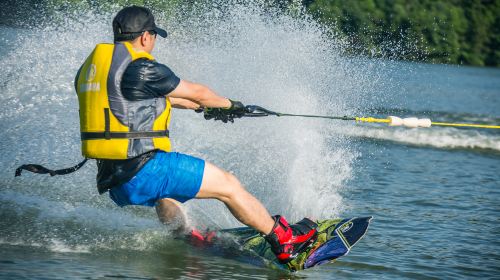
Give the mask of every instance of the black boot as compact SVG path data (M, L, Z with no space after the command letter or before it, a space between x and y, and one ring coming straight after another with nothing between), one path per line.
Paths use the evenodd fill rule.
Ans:
M295 224L290 226L284 217L278 215L273 217L275 223L272 230L268 235L264 236L266 240L270 243L272 251L274 252L281 263L286 263L292 260L301 252L316 240L317 233L316 229L317 225L312 220L306 218Z

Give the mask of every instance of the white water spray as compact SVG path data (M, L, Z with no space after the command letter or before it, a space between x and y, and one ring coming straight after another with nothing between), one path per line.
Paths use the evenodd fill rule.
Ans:
M165 27L171 35L165 40L160 39L153 54L159 62L166 63L180 78L206 84L222 95L251 104L257 104L281 111L327 114L349 113L348 107L360 100L365 88L373 88L372 84L378 79L371 67L355 70L356 63L339 55L343 45L328 37L322 28L308 17L265 8L259 1L243 4L232 3L216 6L200 6L192 14L179 12L167 19L164 14L159 14L159 25ZM77 173L66 176L55 177L28 175L13 180L13 170L21 163L34 162L57 168L69 166L80 160L78 106L72 82L78 68L97 43L112 41L111 22L116 10L103 15L84 11L78 20L67 19L66 27L54 26L29 30L2 28L1 45L6 47L0 61L2 94L0 98L0 127L3 133L0 142L2 153L1 186L19 194L35 196L55 205L62 202L74 206L86 205L104 214L117 209L107 197L97 195L95 188L95 166L91 163ZM176 111L173 115L172 137L175 150L203 158L235 173L252 194L257 196L271 212L283 214L293 221L306 216L329 218L339 216L344 205L340 191L351 175L351 167L355 153L350 150L347 140L340 134L323 133L333 124L318 120L276 119L238 119L233 125L204 120L202 116L189 111ZM239 225L222 203L213 201L189 201L186 206L194 221L226 227ZM154 212L134 207L123 209L132 219L139 217L155 220ZM13 203L22 208L24 196L19 196ZM21 226L30 227L29 223Z

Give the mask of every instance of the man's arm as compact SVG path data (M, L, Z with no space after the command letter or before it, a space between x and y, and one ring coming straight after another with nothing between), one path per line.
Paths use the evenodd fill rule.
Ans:
M190 109L195 110L200 108L201 106L197 103L191 101L187 99L181 98L167 97L169 100L173 108L182 109Z
M196 109L200 106L211 108L227 108L231 107L231 102L226 98L222 97L218 95L207 87L203 85L189 82L181 79L178 85L173 91L171 91L168 95L171 101L176 99L185 99L189 101L193 102L199 105ZM193 106L192 104L187 106ZM182 104L178 103L180 106Z

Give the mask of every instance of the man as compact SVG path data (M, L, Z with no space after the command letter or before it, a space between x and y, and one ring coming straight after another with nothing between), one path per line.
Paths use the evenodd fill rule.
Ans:
M257 230L263 234L281 262L287 263L306 245L316 237L315 224L307 218L291 227L283 216L271 216L262 204L243 187L235 176L201 159L171 151L168 129L171 108L190 109L216 108L205 111L205 117L230 121L245 114L245 106L240 102L221 97L205 86L179 79L168 67L155 61L151 55L157 36L166 37L168 32L156 26L153 15L148 8L132 6L120 10L113 20L114 44L98 44L79 70L75 80L75 87L79 98L82 152L85 157L98 159L97 187L101 194L109 191L110 198L119 206L134 205L155 206L160 220L165 224L177 218L181 220L179 227L183 229L185 221L179 204L193 198L201 199L210 198L222 201L240 222Z

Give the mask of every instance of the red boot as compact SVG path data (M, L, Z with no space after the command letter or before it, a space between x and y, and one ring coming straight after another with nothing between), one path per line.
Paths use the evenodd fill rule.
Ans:
M294 259L304 249L315 241L317 234L316 228L317 226L314 222L306 218L295 224L290 226L284 217L278 215L273 217L275 223L271 232L265 236L266 241L270 243L272 251L274 252L281 263L286 263Z
M216 238L216 233L215 231L205 230L205 232L202 232L194 228L186 235L188 241L192 244L196 246L201 247L208 246L213 244Z

